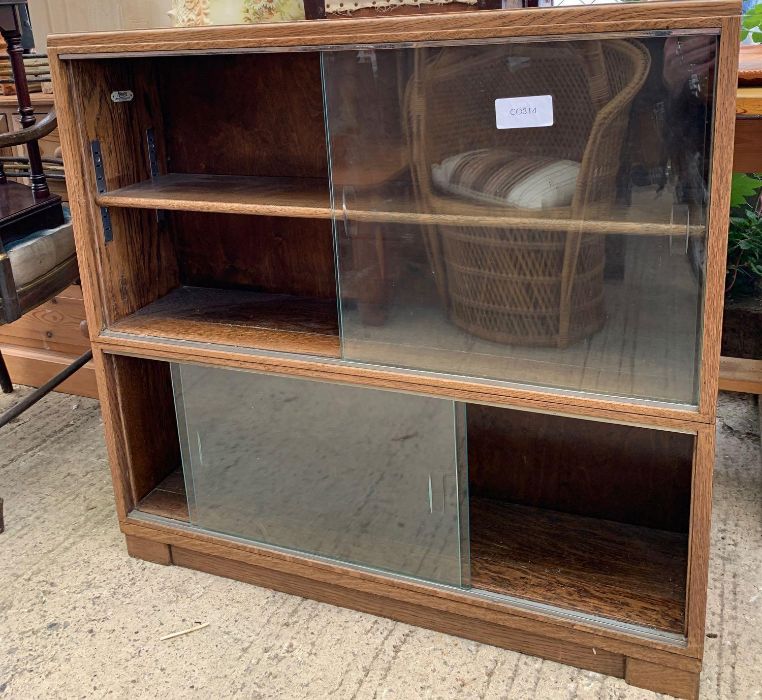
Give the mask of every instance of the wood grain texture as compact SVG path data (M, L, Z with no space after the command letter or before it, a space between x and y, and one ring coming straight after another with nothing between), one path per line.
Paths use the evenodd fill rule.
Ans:
M58 110L70 118L62 127L63 154L75 180L72 207L77 224L90 331L95 340L95 365L101 388L118 515L127 536L160 544L152 549L133 539L132 550L165 563L172 562L171 547L185 565L260 583L393 617L494 643L622 676L630 658L693 674L699 672L705 599L709 517L707 498L711 496L711 439L716 391L724 243L721 234L730 164L721 157L729 148L735 97L733 44L737 44L738 2L696 2L538 10L529 12L450 13L432 16L337 20L310 23L54 38L53 71L63 88ZM254 96L277 83L272 77L253 75L252 65L270 65L268 58L194 57L176 78L165 65L157 70L145 62L61 62L60 53L86 55L124 51L191 52L334 44L377 43L680 28L722 28L715 136L717 173L713 173L701 411L621 401L579 394L551 394L529 387L500 386L433 375L406 373L268 353L246 352L201 341L158 341L149 337L102 333L103 328L156 301L192 276L221 276L223 253L206 265L197 251L193 265L178 265L178 245L201 252L200 238L184 226L182 211L170 216L167 230L158 225L153 212L112 206L116 242L104 247L86 145L94 136L108 141L107 179L110 190L147 180L144 136L147 125L156 128L162 169L169 157L175 171L236 175L325 177L320 147L305 138L321 121L293 125L294 143L286 143L284 134L266 132L272 139L244 139L239 152L223 149L201 127L203 115L187 113L200 101L182 90L203 90L192 67L229 62L233 76L252 78ZM159 412L173 418L168 380L148 362L130 354L160 360L193 361L483 402L699 433L693 480L686 647L664 638L641 638L616 629L410 581L392 581L382 576L270 551L156 523L137 522L127 516L139 498L149 492L172 465L170 431L152 439L157 422L152 412L158 396ZM285 104L313 105L317 88L315 56L293 59L297 83L307 85L308 96L276 96L264 102L236 95L207 108L219 118L221 105L234 111L261 108L261 114L224 115L225 127L280 126L275 116ZM660 689L671 688L663 676L635 664L628 675ZM125 109L107 102L111 89L134 89L139 99ZM169 118L183 137L165 145L163 124L154 124L154 115L172 113ZM248 289L259 282L242 267L229 277ZM225 91L212 83L210 90L220 97L237 85L232 76ZM147 476L138 486L131 472ZM166 111L166 93L174 106Z
M739 87L736 99L736 112L738 116L745 116L754 117L762 115L762 87Z
M269 178L246 176L172 174L131 185L97 197L97 203L102 206L108 206L222 213L315 218L328 218L330 214L328 185L327 181L315 178Z
M113 331L141 336L176 339L235 346L241 348L253 348L331 357L340 357L340 346L335 301L235 290L223 290L195 287L180 287L134 314L111 326Z
M170 341L126 335L108 331L94 340L94 345L105 352L177 362L200 362L214 366L231 367L291 376L311 377L317 379L411 392L494 405L511 407L570 416L590 417L651 427L661 427L692 433L697 427L706 422L698 413L690 410L666 408L658 404L627 403L577 394L549 393L529 388L520 388L444 377L440 375L403 371L349 363L337 363L252 352L244 352L218 345L192 343L188 341Z
M62 371L83 353L72 355L36 348L13 345L7 345L0 343L0 349L13 382L22 385L37 387L41 386L57 374ZM89 363L60 385L56 390L63 393L92 398L99 398L93 364Z
M687 535L513 504L473 496L470 500L470 520L472 585L476 588L567 608L617 620L680 634L684 633L687 554Z
M127 551L130 556L157 564L168 565L172 565L172 559L170 549L167 545L154 541L132 536L126 536Z
M122 452L126 460L119 466L125 470L131 489L131 504L137 503L181 465L180 449L170 371L168 364L123 357L112 357L109 400L116 402L122 428L120 437L123 442Z
M733 172L758 172L762 170L762 140L759 135L762 127L762 121L754 118L749 119L739 118L736 122L733 153Z
M738 34L740 27L740 17L728 17L723 19L717 59L712 146L709 222L706 255L705 294L701 351L699 411L713 419L716 413L724 290L727 262L727 231L730 201L730 189L733 166L732 162L738 58Z
M687 29L700 29L717 30L722 18L710 16L687 19L678 17L661 19L654 18L585 23L583 17L577 16L575 23L537 25L530 23L520 23L512 26L492 27L487 26L441 29L434 33L421 27L398 27L394 35L380 35L376 26L365 27L365 33L348 36L337 31L333 36L313 32L305 36L261 37L254 40L248 37L243 39L185 41L169 44L154 43L140 45L139 49L133 44L113 44L97 46L95 52L91 46L60 47L50 48L49 53L55 52L67 61L101 56L120 55L140 57L160 52L168 56L180 56L192 53L221 53L262 49L285 49L306 47L320 49L345 45L352 46L374 44L439 41L486 40L520 37L584 35L592 31L617 33ZM360 20L339 20L343 24ZM461 16L465 13L453 13L449 16ZM380 20L370 20L374 26ZM595 5L597 11L605 6ZM558 8L567 11L573 8ZM433 14L424 18L433 19Z
M142 512L185 522L189 522L189 512L185 486L182 469L177 469L172 472L138 503L136 509Z
M47 113L54 104L54 98L52 94L42 93L30 93L30 99L31 105L42 112ZM16 95L0 95L0 109L6 108L10 107L14 113L18 110L18 101Z
M285 294L335 301L337 296L332 225L327 219L297 219L274 217L174 212L168 216L173 229L181 283L191 286L202 286Z
M84 159L85 192L76 189L73 195L91 202L94 196L94 174L89 144L96 139L100 142L107 190L121 187L150 177L146 135L147 128L154 128L158 162L165 162L158 82L150 61L106 61L86 65L78 64L72 77L78 87L78 101L71 115L81 127L81 133L77 134L77 152L72 158ZM110 212L114 239L105 245L99 207L92 210L88 218L82 221L79 206L71 202L77 228L83 228L77 249L94 247L97 255L95 284L99 288L103 321L115 321L155 300L178 284L177 263L170 236L161 228L154 212L139 210L115 209ZM115 104L109 97L115 86L136 91L135 101ZM87 289L92 285L85 274L82 285ZM62 131L62 145L69 143ZM92 332L93 322L88 318Z
M102 106L107 97L109 84L101 66L89 80L82 80L81 66L65 65L51 55L51 72L58 88L56 99L63 156L66 162L70 200L89 333L91 338L96 337L112 314L112 309L105 310L111 291L105 283L101 251L103 233L99 209L92 205L96 191L89 142L94 137L99 137L98 124L109 133L111 129L128 142L120 145L130 145L139 152L139 135L130 130L141 126L128 124L124 114L114 113ZM99 389L105 434L114 491L117 516L122 520L134 504L133 489L129 474L130 464L127 430L118 398L119 386L115 359L94 348L93 363ZM121 186L148 176L144 170L132 163L126 165L128 180L118 182L118 165L111 161L110 187ZM145 283L150 291L161 276L157 273ZM164 260L160 257L154 263L163 266ZM123 282L136 281L132 276ZM99 94L100 100L91 98ZM104 268L109 269L108 259Z
M327 19L318 23L303 22L227 27L213 27L135 32L106 32L95 34L71 34L48 37L48 46L59 54L73 54L249 48L260 46L318 45L411 40L519 35L601 31L626 31L635 28L708 25L719 26L721 17L740 15L740 3L733 0L685 0L680 2L661 2L606 6L578 6L563 8L539 8L526 11L455 12L429 15L340 19Z
M223 540L215 536L166 523L139 521L129 518L122 522L122 531L126 534L154 540L199 553L250 565L306 580L367 593L393 601L403 601L418 605L433 619L441 612L451 612L469 619L475 624L483 620L510 629L520 630L619 654L643 659L685 670L700 670L700 661L682 645L672 640L638 637L611 626L601 626L579 619L572 621L525 606L447 587L439 588L409 579L395 579L367 570L349 569L337 563L307 559L294 553L270 550L236 541Z
M56 107L59 118L59 134L69 180L69 201L74 223L74 233L86 314L91 339L96 336L104 326L103 317L102 292L97 272L99 268L95 236L99 230L92 202L95 193L91 162L86 160L86 136L78 116L77 94L75 90L76 80L73 66L59 61L51 56L51 74L58 88Z
M619 655L599 648L587 647L537 634L504 627L485 620L478 621L447 611L437 612L436 616L429 615L418 606L403 600L391 600L362 590L314 581L245 563L199 553L191 549L172 547L172 560L176 565L227 577L295 595L355 609L484 643L495 645L586 669L619 677L624 674L624 659Z
M129 471L130 467L126 431L117 395L118 387L116 363L120 360L107 354L93 346L93 364L95 368L105 435L105 440L115 499L115 508L118 519L122 522L134 507L135 503Z
M541 209L534 217L526 213L521 217L511 216L497 208L484 207L484 214L437 214L420 211L420 205L415 201L396 201L381 208L370 198L359 194L350 207L343 209L330 208L327 181L315 178L265 178L261 177L183 174L172 174L137 183L96 197L96 202L102 206L289 217L347 220L361 222L411 224L430 224L495 228L517 226L530 229L567 231L570 226L579 225L579 221L566 218L543 218ZM629 206L600 213L601 220L585 219L583 227L584 232L641 236L704 236L705 227L665 223L659 220L659 211L654 211L654 220L627 221Z
M169 58L154 62L166 137L167 158L173 172L217 175L318 178L327 182L328 172L319 53L314 52L284 54L252 54Z
M79 356L88 350L90 346L89 341L81 334L80 325L84 318L84 305L82 299L72 298L64 293L37 307L12 324L0 326L0 344L37 348L72 356Z
M699 658L703 655L705 628L708 572L709 568L714 459L716 434L714 426L704 426L697 435L692 491L688 578L687 587L687 629L688 647Z
M515 504L686 534L688 531L695 436L687 434L553 416L469 404L467 411L468 441L469 495L502 500Z
M762 360L753 360L722 356L720 361L719 390L758 394L762 394Z
M624 678L629 684L672 696L689 700L698 700L699 694L700 673L686 671L663 666L639 659L627 658Z

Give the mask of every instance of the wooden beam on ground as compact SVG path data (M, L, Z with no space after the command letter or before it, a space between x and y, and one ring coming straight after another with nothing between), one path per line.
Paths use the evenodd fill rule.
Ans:
M762 360L755 360L727 357L721 357L720 370L719 389L725 391L745 392L762 395Z
M70 356L57 352L47 350L8 345L1 345L1 350L13 382L17 384L39 387L64 369L75 360L77 356ZM56 389L60 392L98 399L94 367L91 361Z

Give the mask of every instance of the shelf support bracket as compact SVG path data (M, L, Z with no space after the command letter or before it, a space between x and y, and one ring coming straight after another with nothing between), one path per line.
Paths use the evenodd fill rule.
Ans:
M103 159L99 140L95 140L91 142L91 148L94 167L96 180L96 186L98 194L105 194L107 191L105 175L103 165ZM101 207L100 210L104 236L104 240L107 244L113 240L113 232L110 214L107 207Z
M150 176L152 180L160 175L155 138L155 132L153 127L149 127L146 131L146 138L148 153ZM165 223L166 216L164 210L156 210L156 218L157 224L161 226Z

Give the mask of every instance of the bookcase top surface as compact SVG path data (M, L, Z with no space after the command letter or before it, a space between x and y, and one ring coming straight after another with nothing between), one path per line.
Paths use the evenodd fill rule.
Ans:
M198 51L229 51L264 48L286 48L460 40L562 34L674 29L685 27L719 27L721 18L737 16L741 10L740 0L636 0L622 4L584 5L565 7L419 14L383 17L331 19L249 25L202 27L52 35L48 39L48 49L62 56L149 53L172 53Z

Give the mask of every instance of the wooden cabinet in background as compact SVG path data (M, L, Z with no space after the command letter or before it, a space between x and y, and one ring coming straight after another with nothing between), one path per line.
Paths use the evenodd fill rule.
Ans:
M81 287L72 286L57 297L38 307L14 323L0 326L0 347L14 383L31 386L40 386L89 349L90 343L79 327L86 320ZM89 364L56 389L61 392L97 398L97 391L93 366ZM20 129L17 100L15 96L0 96L0 132ZM60 157L60 140L57 129L39 142L43 157ZM42 119L53 106L53 96L35 92L31 97L37 119ZM49 188L68 202L68 195L65 183L49 179ZM24 146L8 149L6 155L26 156Z

